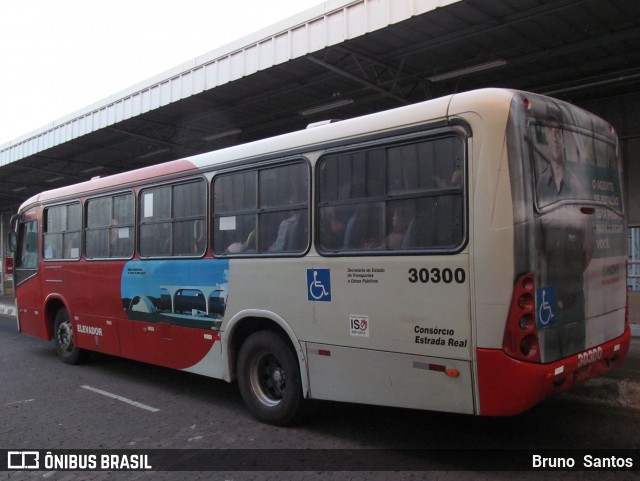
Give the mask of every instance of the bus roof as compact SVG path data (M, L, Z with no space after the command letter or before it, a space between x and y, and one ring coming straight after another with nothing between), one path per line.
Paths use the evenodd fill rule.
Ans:
M472 109L471 102L483 108L502 108L509 103L516 91L505 89L489 88L452 95L308 129L285 134L198 155L95 179L43 192L32 197L22 204L20 211L32 205L86 195L99 191L130 187L144 181L156 179L200 169L213 169L217 166L232 162L250 162L265 156L286 156L305 151L309 152L333 142L338 142L367 135L375 135L401 128L407 128L429 122L447 119L452 99L456 97L457 112L463 107Z

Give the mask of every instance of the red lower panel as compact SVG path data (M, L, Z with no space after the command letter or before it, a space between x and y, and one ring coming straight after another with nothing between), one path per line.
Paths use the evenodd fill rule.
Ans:
M530 408L552 395L565 391L578 384L596 376L622 363L626 356L630 345L630 331L628 327L622 336L586 351L549 364L539 364L520 361L507 356L502 350L492 349L477 349L478 378L481 415L496 416L505 416L518 414Z

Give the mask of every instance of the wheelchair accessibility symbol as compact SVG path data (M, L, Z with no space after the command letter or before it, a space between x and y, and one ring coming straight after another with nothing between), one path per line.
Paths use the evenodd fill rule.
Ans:
M557 302L556 291L554 287L537 288L537 328L545 328L554 325L557 321Z
M331 302L331 292L330 269L307 269L307 273L308 301L324 301Z

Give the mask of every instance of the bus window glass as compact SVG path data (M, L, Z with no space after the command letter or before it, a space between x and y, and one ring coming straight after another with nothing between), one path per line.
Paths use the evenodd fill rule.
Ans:
M301 253L308 244L308 169L304 163L300 162L276 167L267 167L251 171L221 175L214 180L214 250L217 255L285 253Z
M206 188L203 179L199 181L142 190L141 199L140 244L140 255L144 257L160 257L171 256L190 257L203 255L206 248Z
M206 184L203 181L173 186L172 200L174 221L173 226L174 251L173 256L198 256L203 254L206 247Z
M107 227L110 225L111 215L111 197L105 197L107 198L93 199L87 202L87 228L93 228Z
M532 123L531 133L534 164L536 201L539 211L545 211L559 203L586 203L592 202L603 204L617 212L622 212L621 195L621 185L616 153L614 145L590 134L565 128L558 121Z
M134 198L133 194L124 194L94 199L90 199L87 203L86 255L89 258L127 258L132 256L134 247L133 236Z
M171 252L171 234L170 209L169 207L171 186L145 190L142 194L141 211L140 240L140 255L145 257L164 256L170 256Z
M463 179L464 145L461 137L453 135L398 145L376 147L362 152L348 152L329 155L322 159L319 168L319 249L327 253L343 251L370 251L379 252L405 250L452 251L464 242L464 224Z
M57 259L79 259L81 238L80 231L82 222L81 211L81 207L79 203L65 205L52 207L45 209L46 224L46 230L44 234L44 258L48 260Z
M17 263L16 268L21 269L36 269L38 260L38 221L30 221L25 223L20 224L18 252L16 258Z
M173 196L174 216L176 219L181 218L199 218L204 217L206 205L203 201L206 195L205 187L202 181L197 183L193 183L175 186L173 189Z

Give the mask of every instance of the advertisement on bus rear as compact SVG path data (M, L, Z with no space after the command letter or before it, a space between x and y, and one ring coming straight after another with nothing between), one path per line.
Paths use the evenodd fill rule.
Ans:
M531 157L533 206L528 243L516 243L516 256L522 256L526 244L531 257L528 269L536 273L536 325L540 334L542 362L547 362L578 353L622 334L624 327L623 307L625 302L626 242L624 223L621 172L614 135L606 124L588 113L569 108L564 103L548 101L534 112L535 116L529 119L526 135L527 151Z

